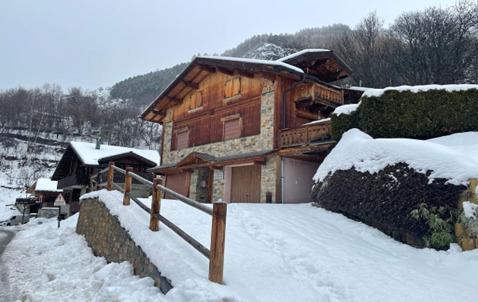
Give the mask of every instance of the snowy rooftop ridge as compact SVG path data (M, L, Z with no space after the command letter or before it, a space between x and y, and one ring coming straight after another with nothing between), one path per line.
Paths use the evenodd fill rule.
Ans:
M293 71L301 73L305 72L300 68L280 61L268 60L257 59L245 58L234 57L220 56L199 56L196 58L200 58L214 60L218 60L236 62L249 63L253 64L268 65L273 65L280 66Z
M363 97L379 97L387 91L397 91L401 92L404 91L409 91L414 93L427 91L432 90L444 90L448 92L459 91L463 91L473 89L478 89L478 85L474 84L451 84L443 85L432 84L428 85L419 85L413 86L405 85L392 87L388 87L381 89L377 89L369 88L371 89L366 89L362 96Z
M298 52L296 52L285 57L281 58L276 61L280 62L284 62L291 59L295 58L308 53L318 53L325 52L329 52L332 50L326 49L321 49L317 48L319 49L304 49Z
M158 151L154 150L150 150L140 149L118 146L101 144L100 149L96 149L96 144L94 143L72 141L70 144L73 149L85 165L99 165L99 161L104 158L129 153L133 153L150 161L158 165L160 161L160 156Z
M342 138L336 146L319 167L314 177L314 181L323 181L328 174L340 170L347 170L353 168L360 172L376 173L389 165L400 163L405 163L420 173L431 171L429 178L430 182L437 178L447 179L449 183L456 185L465 184L472 178L478 178L478 132L459 133L430 140L423 140L396 138L384 139L375 139L357 129L351 129L343 134Z
M35 191L54 192L62 192L62 190L57 188L58 181L52 181L51 179L47 178L39 178L36 183L35 190Z

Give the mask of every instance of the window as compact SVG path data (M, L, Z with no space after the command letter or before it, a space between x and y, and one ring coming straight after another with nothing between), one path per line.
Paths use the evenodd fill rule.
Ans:
M224 98L226 99L234 97L240 95L241 91L241 78L239 77L235 77L230 79L225 82L224 91Z
M235 115L233 116L227 117L223 119L224 127L223 126L224 132L224 140L227 140L241 137L242 127L242 121L239 115Z
M198 91L191 93L188 98L188 102L189 106L188 110L191 111L199 109L203 106L203 102L202 93L201 91Z
M176 136L176 150L180 150L189 147L189 131L187 128L183 128L183 129L177 131Z

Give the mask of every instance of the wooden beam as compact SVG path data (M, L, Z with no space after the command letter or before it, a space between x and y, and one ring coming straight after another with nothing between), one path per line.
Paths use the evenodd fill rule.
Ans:
M226 226L227 203L222 202L220 203L213 203L213 213L211 238L209 270L209 274L208 279L213 282L219 283L223 283L224 259L225 242Z
M197 83L195 83L191 81L181 80L183 84L191 88L191 89L195 89L195 90L199 89L199 84Z

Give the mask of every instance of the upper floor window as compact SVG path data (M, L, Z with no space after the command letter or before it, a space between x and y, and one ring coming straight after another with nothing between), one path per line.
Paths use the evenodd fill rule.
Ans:
M239 77L233 77L233 78L226 80L224 88L224 98L226 99L234 97L240 95L241 91L241 78Z
M187 102L188 102L189 106L188 110L191 111L193 111L202 108L203 104L203 100L202 91L195 91L189 95Z
M186 128L182 128L176 132L176 150L180 150L189 147L189 130Z
M223 134L224 140L227 140L241 137L242 129L242 121L239 115L234 115L224 118L223 121L224 125L223 126Z

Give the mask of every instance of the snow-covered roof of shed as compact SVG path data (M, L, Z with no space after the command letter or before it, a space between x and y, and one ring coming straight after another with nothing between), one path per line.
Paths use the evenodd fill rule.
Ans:
M62 192L62 190L57 188L58 182L56 181L52 181L51 179L47 178L39 178L36 183L35 187L35 191L52 192Z
M305 54L314 53L320 53L331 52L331 50L327 49L306 49L299 51L282 58L278 59L277 62L284 62L297 57L301 56Z
M69 143L73 149L80 159L85 165L92 165L94 166L99 165L99 161L104 158L110 157L122 154L133 153L148 160L157 164L159 164L160 160L159 152L155 150L148 150L125 147L120 146L108 145L101 144L100 149L96 149L96 143L80 142L75 142L73 141Z

